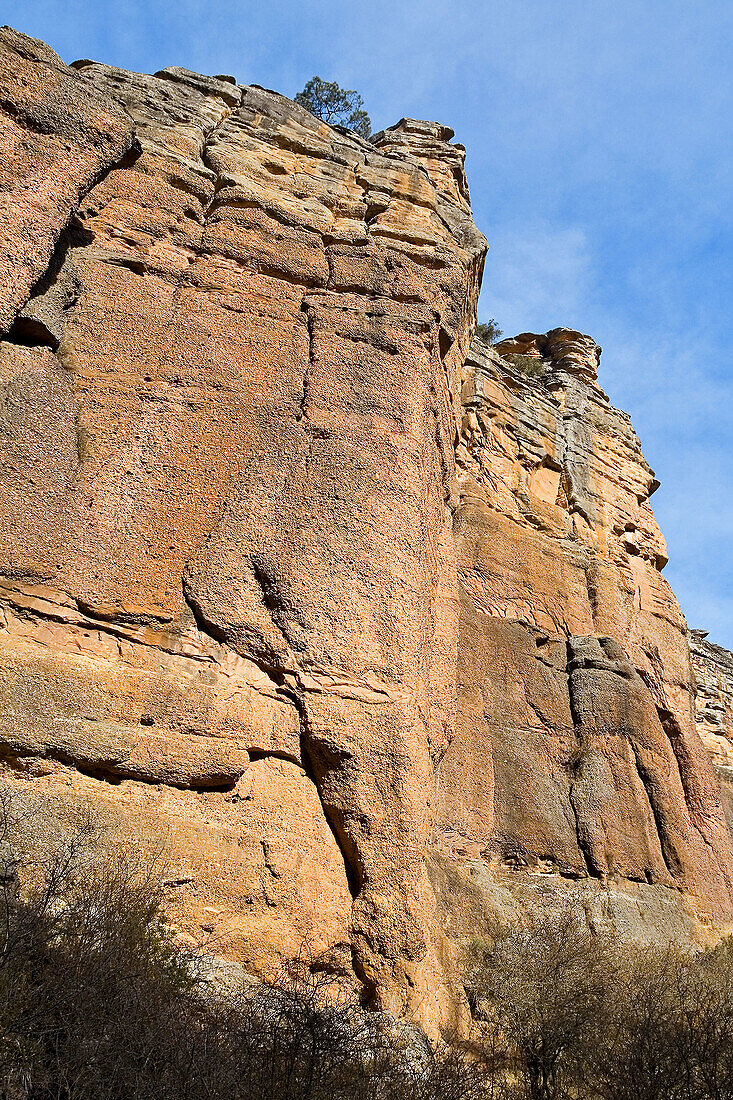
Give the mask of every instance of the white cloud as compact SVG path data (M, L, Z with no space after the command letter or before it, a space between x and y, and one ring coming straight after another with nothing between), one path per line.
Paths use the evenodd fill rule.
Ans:
M558 228L545 221L531 224L504 224L489 232L490 250L486 265L479 315L494 316L508 336L523 331L546 331L557 326L582 327L588 301L592 297L594 277L589 245L584 229L576 226Z

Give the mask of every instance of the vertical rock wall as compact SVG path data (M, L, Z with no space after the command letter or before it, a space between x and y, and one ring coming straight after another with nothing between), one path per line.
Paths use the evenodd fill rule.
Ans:
M591 339L569 330L523 336L494 352L470 341L486 245L472 220L461 149L441 124L404 120L368 142L326 125L277 93L171 68L147 77L87 61L67 68L46 46L3 30L4 223L0 297L0 761L3 781L31 813L30 849L37 852L88 805L137 844L166 851L171 918L256 973L268 972L307 942L376 1006L411 1015L430 1028L455 1026L466 1012L458 967L461 941L498 915L515 915L556 884L582 892L589 906L624 894L653 929L719 927L730 912L730 852L716 782L696 734L685 622L661 573L666 551L648 504L654 482L627 417L613 409L594 381L599 351ZM517 370L516 354L536 363L536 378Z
M696 685L696 722L702 740L710 755L721 784L724 806L729 827L733 828L733 654L721 647L707 640L707 632L693 629L690 634L690 650Z
M185 918L213 930L245 964L259 969L298 949L302 937L334 950L374 1004L438 1021L453 1014L455 995L442 982L444 949L423 857L431 823L433 760L453 734L458 613L450 502L461 382L486 244L471 220L461 150L437 124L404 121L369 142L332 129L277 94L173 69L146 77L87 62L64 75L80 92L119 105L143 150L134 163L115 163L95 187L88 183L43 281L0 347L7 388L4 439L15 471L2 487L4 753L13 779L28 797L89 798L169 845Z
M626 415L613 408L595 380L600 351L591 339L568 329L541 335L525 334L491 349L476 341L471 350L459 455L461 503L455 521L461 596L458 734L441 764L440 838L445 849L482 877L487 867L509 888L584 891L590 880L602 885L605 908L622 923L646 894L659 903L659 884L678 893L679 905L696 926L730 916L731 852L717 782L694 722L694 689L685 621L662 572L667 552L648 502L656 484ZM663 917L654 934L677 929L679 922Z

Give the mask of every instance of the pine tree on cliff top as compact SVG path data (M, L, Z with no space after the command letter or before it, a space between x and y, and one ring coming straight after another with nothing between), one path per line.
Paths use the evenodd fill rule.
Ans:
M371 122L369 116L363 109L363 99L355 90L343 90L336 82L325 81L315 75L295 97L295 102L304 107L317 117L331 125L340 125L351 129L364 138L369 138L371 134Z

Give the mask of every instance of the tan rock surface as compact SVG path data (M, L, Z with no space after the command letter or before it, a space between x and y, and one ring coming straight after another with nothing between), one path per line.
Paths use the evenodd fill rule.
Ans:
M71 164L47 150L48 133L28 129L24 139L46 207L30 209L45 246L37 253L10 233L25 279L8 288L6 338L0 342L0 495L0 753L4 780L37 810L45 838L87 802L170 860L172 916L190 935L205 930L228 956L261 974L302 946L331 951L370 1004L413 1016L431 1029L459 1024L467 1011L456 969L461 939L490 922L571 889L588 911L649 936L718 927L730 914L730 851L716 784L692 721L692 684L684 620L660 571L667 554L647 499L655 484L627 417L612 408L594 380L600 348L570 328L503 342L499 353L470 342L486 244L471 219L463 151L444 125L404 119L369 142L327 126L278 94L172 68L148 77L85 61L70 70L40 45L6 31L7 70L37 90L34 110L76 128ZM84 147L88 109L99 129L94 166ZM538 378L522 376L513 354L539 361ZM77 115L63 107L69 87L79 92Z
M717 768L733 768L733 654L708 640L707 632L693 629L690 633L690 651L696 683L696 719L700 735Z
M0 29L2 108L0 112L0 212L3 228L0 250L0 332L5 332L15 320L36 282L47 273L53 251L82 195L126 155L135 153L134 133L129 119L109 100L99 95L43 43L4 27Z
M6 627L3 633L4 755L17 776L50 769L48 783L82 775L101 801L124 792L150 808L149 829L174 820L174 857L205 864L209 830L216 846L219 825L190 826L190 806L200 799L241 837L243 852L259 852L263 816L254 819L237 793L269 759L284 760L298 792L288 799L273 785L272 823L301 845L304 867L314 860L325 827L341 852L341 880L324 872L319 941L338 944L350 932L356 972L374 1003L436 1022L455 1018L455 994L442 979L446 951L423 858L431 823L432 758L453 732L458 611L449 504L462 369L468 344L486 243L471 221L460 150L438 124L404 121L369 143L333 130L279 95L173 69L147 77L80 62L78 78L125 109L144 148L139 160L114 171L83 197L77 214L85 232L67 249L58 274L78 287L73 304L64 308L59 350L6 343L0 349L8 393L4 436L9 472L3 483L4 519L0 542ZM236 879L219 919L237 932L239 959L264 968L274 952L270 936L239 915ZM296 887L281 890L273 907L305 936L315 931ZM43 293L26 307L47 318L58 302ZM164 817L151 804L150 786L167 788Z
M724 805L729 826L733 831L733 654L708 640L706 631L692 630L690 634L690 650L696 685L696 723L701 738L710 755L721 783Z
M693 720L694 687L684 618L661 572L667 552L648 503L656 484L625 414L613 409L594 380L600 351L590 338L568 329L543 335L525 334L491 349L476 340L470 354L459 455L461 500L455 523L462 597L457 735L440 765L438 834L447 851L517 877L542 874L569 881L589 876L605 883L623 881L664 885L682 892L699 920L730 919L731 853L717 784ZM527 376L517 355L542 361L542 370Z

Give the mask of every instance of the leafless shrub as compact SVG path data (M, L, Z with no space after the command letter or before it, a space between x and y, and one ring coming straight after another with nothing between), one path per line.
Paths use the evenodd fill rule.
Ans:
M515 1096L525 1096L533 1100L550 1100L575 1094L584 1075L588 1052L593 1046L605 1004L615 987L615 958L610 939L601 935L592 935L579 915L568 907L556 916L530 921L524 926L508 930L492 944L476 942L470 951L467 969L467 989L475 1013L482 1025L477 1049L493 1078Z
M174 943L161 917L162 894L159 875L118 850L102 856L93 841L95 826L91 819L80 820L70 836L49 853L32 881L20 888L18 881L19 858L12 845L13 816L6 794L1 804L6 847L5 870L0 886L0 1079L5 1097L77 1098L166 1096L165 1081L175 1076L173 1034L184 1019L195 1028L200 1014L195 993L197 981L193 964Z
M94 819L83 819L45 859L31 881L18 883L21 860L12 842L18 816L0 791L0 1097L9 1100L237 1100L483 1100L480 1074L456 1049L432 1046L417 1030L383 1015L365 1012L321 957L316 959L306 950L271 981L252 981L238 990L213 990L204 983L205 960L181 949L164 921L161 869L99 842Z
M607 1004L604 1029L600 1034L589 1074L594 1094L606 1100L729 1100L733 1097L733 955L729 940L709 954L672 947L630 952L625 961L625 972L617 996Z
M15 839L23 817L0 789L0 1100L511 1100L733 1100L733 941L707 953L672 949L624 949L609 936L591 933L573 909L497 933L491 942L475 941L467 957L466 983L477 1026L470 1041L431 1044L417 1028L383 1014L366 1012L326 960L305 950L271 981L252 980L236 990L207 984L205 959L182 949L165 922L160 868L100 842L94 819L82 817L28 878Z

